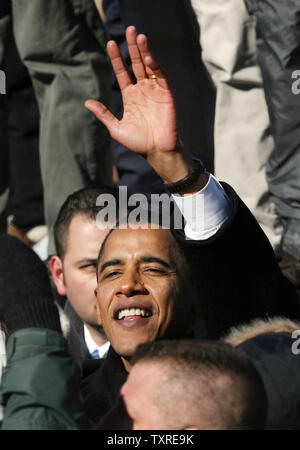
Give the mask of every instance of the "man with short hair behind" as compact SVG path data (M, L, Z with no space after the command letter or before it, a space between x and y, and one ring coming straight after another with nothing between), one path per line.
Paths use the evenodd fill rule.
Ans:
M101 327L98 325L95 305L94 290L96 286L96 265L99 249L112 224L103 222L97 224L98 214L103 208L97 200L101 194L108 195L116 200L116 213L118 213L118 189L104 186L100 188L82 189L73 193L66 199L59 212L54 228L54 235L57 254L51 257L50 264L50 270L58 293L62 296L66 296L67 300L64 309L70 321L70 329L67 337L69 350L78 366L81 367L82 361L91 358L96 359L106 356L109 345Z
M230 430L263 429L267 412L267 400L263 384L256 370L248 358L240 351L225 343L208 341L164 341L152 342L139 346L132 360L133 366L126 382L121 389L121 395L125 404L127 411L133 422L133 429L138 430L144 429L153 430L179 430L190 429L207 430Z

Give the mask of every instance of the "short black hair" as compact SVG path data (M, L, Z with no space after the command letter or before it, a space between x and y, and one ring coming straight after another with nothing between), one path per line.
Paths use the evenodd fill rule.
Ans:
M81 189L69 195L61 207L54 225L54 237L57 255L62 258L65 254L69 227L72 220L77 215L81 214L92 220L96 220L97 215L105 206L96 206L97 198L102 194L110 194L115 198L117 210L118 213L119 195L118 188L113 186L103 186L98 188L87 188Z
M214 397L214 402L218 407L222 423L228 428L235 429L264 429L267 413L267 398L263 383L255 367L247 356L241 351L226 343L219 341L193 340L175 340L165 341L147 342L139 346L131 360L132 364L152 362L163 362L170 373L166 383L167 388L171 388L171 384L175 385L175 392L180 392L180 385L187 399L190 392L190 408L200 409L202 407L197 395L203 386L211 386L210 391ZM217 388L215 382L219 376L228 376L235 381L226 392ZM239 393L240 413L235 417L231 412L231 404L226 405L225 398L237 398ZM230 392L229 396L221 395Z

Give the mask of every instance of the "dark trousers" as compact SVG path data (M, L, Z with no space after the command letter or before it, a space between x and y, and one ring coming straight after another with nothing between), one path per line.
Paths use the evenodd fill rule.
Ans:
M4 71L6 79L5 88L6 95L0 95L0 196L9 188L9 197L7 203L3 195L1 201L1 229L5 232L6 224L6 215L14 216L13 223L24 232L37 225L44 223L43 202L43 190L40 172L38 140L39 142L39 114L37 104L28 72L22 63L18 54L12 32L10 1L1 1L0 10L0 69Z
M31 81L26 67L21 63L12 34L10 31L5 46L4 70L6 74L7 84L7 104L9 160L9 196L7 208L7 214L13 216L13 223L20 229L25 232L33 227L44 223L43 196L43 189L40 170L39 153L39 112Z
M92 0L11 0L12 10L13 31L19 53L30 74L38 103L40 114L40 157L42 178L44 187L45 216L49 231L49 244L48 251L51 255L55 250L52 229L59 210L68 195L81 188L103 184L110 184L112 180L112 162L108 131L84 106L84 102L89 98L102 100L109 108L110 104L110 67L105 48L106 36L103 24Z
M5 95L0 94L0 196L4 193L8 186L8 155L7 132L7 104ZM3 63L4 52L5 42L7 37L9 25L9 6L8 2L2 1L0 3L0 70L4 70ZM4 90L7 88L4 86Z

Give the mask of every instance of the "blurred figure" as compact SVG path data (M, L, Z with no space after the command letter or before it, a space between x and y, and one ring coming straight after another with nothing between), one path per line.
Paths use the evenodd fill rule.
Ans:
M0 140L1 144L0 149L0 233L6 231L6 214L5 210L7 202L8 194L8 153L7 130L7 105L6 100L4 95L0 95Z
M21 63L14 40L10 18L10 2L5 1L1 3L0 18L0 68L5 72L5 96L1 96L1 105L0 109L1 121L0 140L1 144L1 179L0 194L2 193L0 208L2 212L2 230L18 237L28 244L33 245L45 235L47 231L44 225L43 196L43 189L41 180L39 158L39 114L37 104L28 72L25 66ZM6 191L6 195L2 194Z
M8 147L7 124L7 107L6 96L1 93L6 90L6 79L3 87L2 87L0 95L0 152L0 232L6 231L6 218L5 211L8 194L8 176L9 178L8 169ZM7 37L9 25L9 3L4 1L0 3L0 70L4 71L3 68L5 42Z
M247 324L236 327L231 330L225 338L225 341L244 351L253 363L260 375L265 387L269 405L266 423L266 429L300 430L300 360L299 356L300 350L300 323L292 321L283 317L275 317L270 319L260 320L255 320Z
M121 394L129 415L133 422L133 429L138 430L146 429L151 430L230 430L263 429L267 411L267 400L263 385L257 372L253 365L243 353L224 343L204 341L160 341L145 344L139 347L133 358L133 366L127 380L121 389Z
M218 178L231 184L254 214L267 235L274 248L278 247L280 240L282 228L269 192L265 173L267 161L274 147L274 142L270 128L270 122L263 87L263 81L261 72L258 62L255 38L256 34L255 28L256 22L254 17L249 16L243 0L191 0L200 28L200 42L202 49L202 58L210 76L212 82L216 88L216 106L214 124L215 162L215 173Z
M42 177L44 188L45 216L50 235L48 252L54 254L54 246L52 228L60 207L67 196L80 188L112 183L112 160L108 134L103 126L99 125L83 106L86 98L95 97L110 105L110 68L105 49L106 36L101 18L93 2L89 0L68 0L64 1L54 0L50 2L46 0L12 0L12 19L14 35L19 53L31 76L40 111L40 156Z
M299 5L295 2L283 3L279 1L233 0L190 0L195 11L200 27L200 40L203 51L202 57L217 91L214 131L215 145L215 169L217 177L230 183L252 211L267 235L275 250L284 274L292 281L300 296L300 180L299 99L293 88L300 62Z
M7 79L8 128L9 160L9 195L7 207L8 222L7 227L7 232L21 239L29 245L33 245L41 239L47 232L47 228L43 226L45 222L44 217L43 189L40 170L39 149L39 112L31 81L26 67L21 62L15 44L11 28L5 46L4 67Z
M4 366L5 368L6 362L6 343L5 334L2 328L2 324L0 321L0 384L1 386L2 373ZM3 417L3 408L0 404L0 422L2 421Z
M262 72L265 96L267 102L272 134L275 143L273 151L268 160L266 173L270 193L283 227L280 246L281 267L284 273L293 283L297 289L300 302L300 120L299 93L296 88L297 76L299 81L300 55L300 2L282 2L278 0L245 0L248 12L256 21L256 40L259 64Z
M5 235L0 237L0 321L4 323L11 334L7 343L7 364L3 372L2 382L0 388L0 402L5 408L1 429L43 430L64 429L77 429L77 423L82 417L81 406L75 381L77 372L76 367L67 351L65 340L62 335L58 311L54 303L46 267L37 255L26 245L15 237Z

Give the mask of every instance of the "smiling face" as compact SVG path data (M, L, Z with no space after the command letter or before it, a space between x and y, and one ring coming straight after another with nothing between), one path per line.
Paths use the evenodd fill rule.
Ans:
M89 325L98 325L96 310L94 291L97 285L96 274L96 264L99 250L103 241L108 233L108 230L98 228L95 221L82 214L78 214L72 219L68 230L65 254L62 260L57 256L52 257L50 265L52 275L58 291L62 295L66 295L72 306L81 319Z
M98 268L98 288L96 289L98 318L102 325L107 337L115 351L122 356L125 365L139 344L166 337L181 337L185 335L191 315L192 297L189 292L186 274L185 261L179 250L177 244L169 231L165 229L142 229L134 230L129 228L125 230L119 229L113 231L106 242Z

